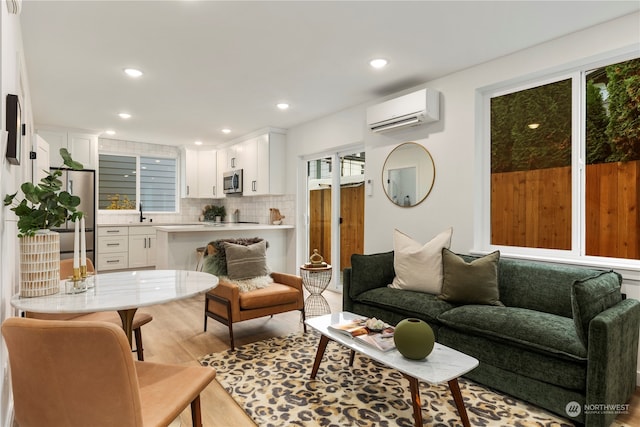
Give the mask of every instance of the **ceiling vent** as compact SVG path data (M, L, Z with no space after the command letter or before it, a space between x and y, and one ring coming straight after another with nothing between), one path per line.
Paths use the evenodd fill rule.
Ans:
M377 133L386 132L423 124L439 120L439 92L431 89L423 89L418 91L372 106L367 109L367 124L370 130Z

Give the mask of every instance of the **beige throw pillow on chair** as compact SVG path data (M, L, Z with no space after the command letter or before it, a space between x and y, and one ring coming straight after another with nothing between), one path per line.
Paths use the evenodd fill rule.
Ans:
M453 229L449 228L439 234L430 241L423 245L396 229L394 233L394 267L396 276L389 288L419 291L434 294L440 294L443 281L442 258L442 248L449 248Z
M226 255L227 273L229 278L233 280L244 280L269 275L270 271L267 265L266 258L266 241L262 241L247 246L225 242L224 244Z

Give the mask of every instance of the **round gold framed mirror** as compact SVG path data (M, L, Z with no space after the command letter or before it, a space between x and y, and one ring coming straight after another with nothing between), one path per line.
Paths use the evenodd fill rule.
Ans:
M435 167L432 156L426 148L414 142L406 142L394 148L385 160L382 172L382 183L386 195L394 204L404 207L413 207L424 201L431 191L435 180Z

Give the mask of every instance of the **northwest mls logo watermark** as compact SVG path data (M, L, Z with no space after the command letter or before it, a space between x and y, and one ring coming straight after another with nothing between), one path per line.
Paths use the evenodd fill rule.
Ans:
M578 402L572 401L565 406L565 411L568 416L574 418L579 416L583 411L585 415L587 414L611 414L620 415L629 413L629 404L588 404L580 405Z

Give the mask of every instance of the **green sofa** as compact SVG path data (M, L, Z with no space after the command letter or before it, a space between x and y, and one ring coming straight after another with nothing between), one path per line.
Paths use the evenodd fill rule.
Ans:
M640 301L625 298L620 292L621 277L615 272L512 259L500 259L498 266L498 284L500 299L504 306L482 305L454 305L427 293L389 288L395 275L393 252L352 256L352 267L344 270L343 310L375 318L394 324L405 318L414 317L426 321L433 329L438 342L477 358L480 362L478 367L466 375L470 379L534 404L586 426L609 426L617 414L599 405L627 404L636 386L636 370L640 322ZM566 408L572 401L580 404L580 414L568 417ZM468 263L478 257L460 255Z

